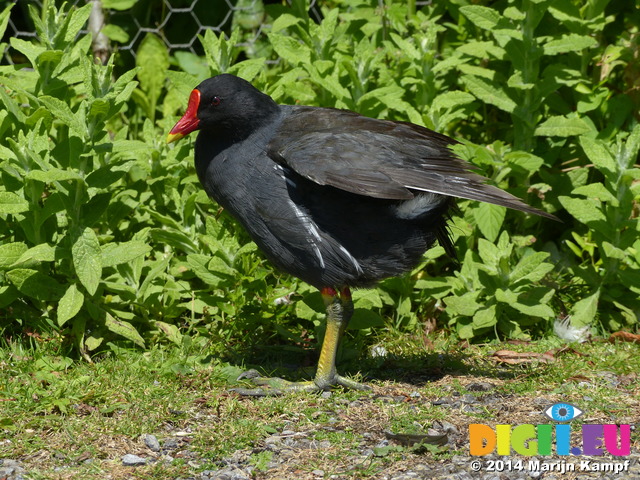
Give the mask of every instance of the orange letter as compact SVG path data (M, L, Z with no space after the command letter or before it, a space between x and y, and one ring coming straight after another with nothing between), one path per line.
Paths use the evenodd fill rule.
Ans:
M481 424L469 424L470 455L477 456L487 455L494 451L496 444L496 435L492 428L487 425Z

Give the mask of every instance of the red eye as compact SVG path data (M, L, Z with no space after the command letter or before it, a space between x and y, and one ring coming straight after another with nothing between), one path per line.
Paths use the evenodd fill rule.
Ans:
M217 96L214 96L211 103L214 106L218 106L221 102L221 98Z

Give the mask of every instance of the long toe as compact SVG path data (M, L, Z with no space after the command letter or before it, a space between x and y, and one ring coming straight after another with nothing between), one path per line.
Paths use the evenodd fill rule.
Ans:
M361 391L371 391L372 389L371 387L365 384L360 383L348 378L340 376L341 375L336 375L336 384L344 387L344 388L356 390Z
M319 392L326 391L338 386L359 391L370 391L371 387L353 380L336 374L332 378L321 381L316 380L312 381L292 382L276 377L249 377L250 381L258 388L247 388L237 387L229 390L243 396L253 396L257 397L270 396L279 396L294 392Z
M294 392L317 392L322 390L312 381L296 382L292 382L276 377L255 377L249 379L259 388L245 388L237 387L229 390L243 396L254 396L258 397L269 396L278 396Z

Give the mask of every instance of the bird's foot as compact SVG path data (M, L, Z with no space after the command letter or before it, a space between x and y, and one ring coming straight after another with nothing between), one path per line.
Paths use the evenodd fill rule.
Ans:
M372 390L369 386L341 376L336 374L329 378L317 378L312 381L292 382L276 377L260 377L255 370L251 370L242 374L238 379L249 379L259 388L233 388L229 390L244 396L277 396L295 392L320 392L330 390L332 387L341 386L345 388L363 391Z

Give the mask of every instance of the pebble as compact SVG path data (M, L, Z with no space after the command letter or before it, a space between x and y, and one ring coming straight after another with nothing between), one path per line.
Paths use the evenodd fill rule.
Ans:
M251 475L247 473L238 468L234 467L229 467L220 470L214 473L214 476L208 478L219 480L247 480L251 479Z
M474 382L476 383L471 383L466 386L467 391L489 391L493 389L494 387L491 383L485 382Z
M164 441L163 446L164 450L173 450L178 448L179 444L177 440L175 439L168 439Z
M5 478L13 480L24 480L23 474L25 473L25 469L16 461L12 459L0 459L0 478L4 479Z
M146 446L153 451L156 452L160 451L161 446L156 436L149 434L144 434L143 436L143 440Z
M463 396L462 394L461 401L464 403L470 404L474 403L478 403L478 402L475 396L471 394L464 394Z
M143 465L147 464L148 460L139 456L132 454L127 454L122 457L122 461L123 465L128 466L134 466Z

